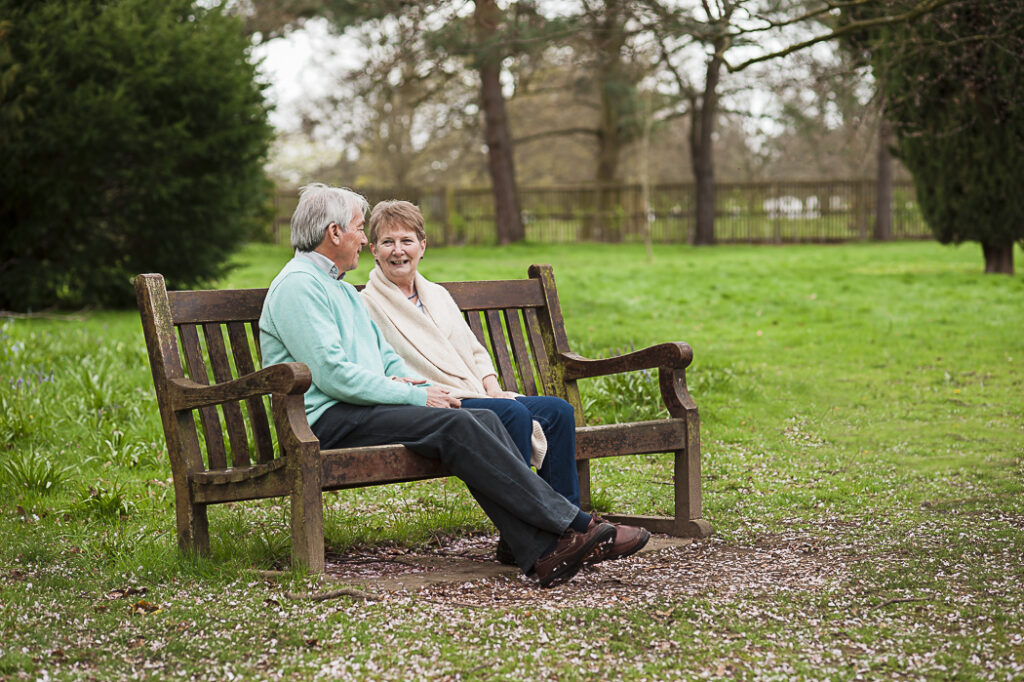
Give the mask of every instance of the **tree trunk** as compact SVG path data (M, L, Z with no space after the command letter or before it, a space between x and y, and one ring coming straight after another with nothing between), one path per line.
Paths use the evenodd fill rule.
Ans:
M714 229L715 209L715 198L712 138L717 111L717 85L719 81L722 63L720 39L715 42L715 54L708 59L704 93L698 104L696 97L692 101L691 128L690 132L691 160L695 179L696 219L696 228L694 243L698 245L712 245L716 242Z
M624 98L630 97L632 93L626 95L632 85L626 83L622 53L626 40L624 28L624 12L621 0L606 0L601 18L593 37L598 59L596 73L600 104L594 214L584 222L582 239L608 241L621 241L621 222L616 214L620 191L618 170L623 141L621 113Z
M494 201L498 242L503 245L524 240L525 230L522 222L515 176L513 150L500 79L501 56L494 45L497 38L497 28L501 19L501 11L494 0L476 0L474 17L479 54L477 63L481 81L481 100L485 123L485 140L488 147L488 167L491 178Z
M1014 274L1014 242L1011 240L994 244L982 242L983 255L985 260L985 273L994 274L1006 274L1010 275Z
M876 216L873 236L876 241L890 241L892 237L892 211L893 179L892 158L890 147L892 132L892 125L885 117L885 113L883 108L879 129L876 186Z

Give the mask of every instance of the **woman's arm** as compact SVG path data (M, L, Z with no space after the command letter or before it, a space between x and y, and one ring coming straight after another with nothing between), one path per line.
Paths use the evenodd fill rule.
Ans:
M488 396L495 398L515 399L517 395L516 393L502 390L495 374L491 374L483 377L482 382Z

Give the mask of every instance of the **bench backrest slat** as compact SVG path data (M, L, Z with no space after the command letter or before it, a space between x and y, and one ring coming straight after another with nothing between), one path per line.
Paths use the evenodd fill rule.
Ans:
M521 307L544 307L545 299L537 280L522 279L518 280L463 282L447 282L443 284L462 311L475 310L498 309L510 306Z
M207 451L207 466L211 469L223 468L227 466L225 448L218 411L215 406L200 408L199 413ZM192 324L181 324L178 328L189 378L200 384L209 385L208 372L196 325Z
M522 392L527 395L537 396L537 388L534 376L534 369L524 337L521 320L518 311L505 309L504 313L515 362L515 366L519 368L519 375L522 382Z
M526 323L528 339L536 362L544 394L556 396L564 398L564 392L555 386L551 378L548 350L546 349L541 331L541 327L536 309L524 309L523 313Z
M487 309L485 313L491 347L502 388L511 391L518 391L515 373L508 350L508 346L501 319L501 310Z
M480 344L487 348L487 341L481 320L479 311L464 311L464 316L467 322Z
M247 466L251 464L248 447L248 440L239 401L233 401L222 404L221 408L223 413L230 446L232 466ZM224 340L224 330L220 324L212 323L203 323L203 331L215 381L220 383L234 379Z
M259 463L270 462L274 457L274 448L265 404L262 398L254 397L245 401ZM244 375L255 371L256 366L253 359L253 354L258 348L258 337L251 346L244 322L232 322L227 324L228 335L238 375ZM249 324L255 337L258 332L258 324Z

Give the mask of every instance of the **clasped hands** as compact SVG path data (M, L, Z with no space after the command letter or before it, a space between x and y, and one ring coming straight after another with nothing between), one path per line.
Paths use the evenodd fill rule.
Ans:
M452 408L457 408L461 406L461 400L451 397L447 390L435 386L429 385L425 387L427 394L427 398L426 405L431 407ZM415 385L420 385L426 383L426 379L409 377L391 377L392 380Z

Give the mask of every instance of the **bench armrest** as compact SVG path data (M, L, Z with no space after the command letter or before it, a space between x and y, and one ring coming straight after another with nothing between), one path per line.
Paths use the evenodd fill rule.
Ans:
M619 356L603 359L589 359L572 352L560 353L565 367L565 378L571 380L594 377L644 369L663 368L668 370L677 369L684 369L691 363L693 355L692 350L688 344L681 342L659 344Z
M197 408L271 394L304 394L311 384L311 373L305 364L296 362L276 364L251 373L230 381L210 385L200 384L188 378L174 378L169 381L170 401L172 409L177 411Z

